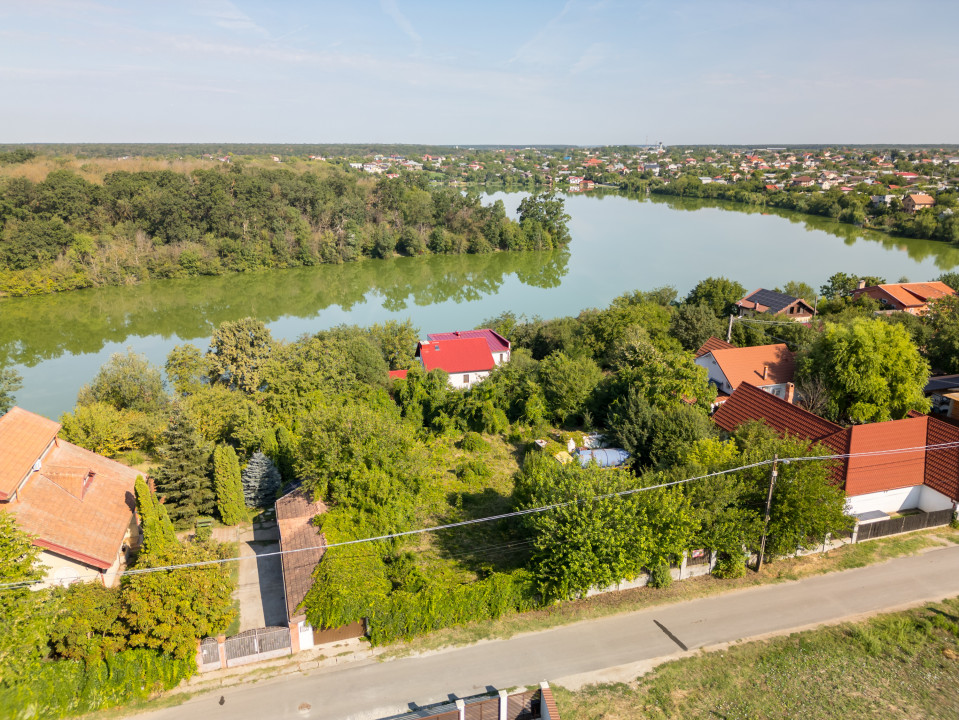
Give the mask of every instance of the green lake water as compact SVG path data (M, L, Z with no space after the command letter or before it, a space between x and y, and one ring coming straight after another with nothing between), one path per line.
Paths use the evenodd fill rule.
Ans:
M549 252L407 258L225 276L151 282L140 286L100 288L48 296L0 299L0 366L15 367L25 380L16 402L26 409L55 418L73 407L78 390L112 354L130 347L161 366L173 345L190 341L204 349L214 325L251 315L265 321L276 338L289 339L344 323L366 325L389 319L409 319L424 334L472 327L506 310L529 316L553 317L574 314L587 307L603 307L623 292L672 284L682 295L707 275L726 275L752 289L802 280L818 288L833 272L879 275L893 283L904 276L914 281L930 279L959 265L959 249L939 242L894 238L825 220L782 211L744 212L744 206L694 200L630 198L615 194L568 195L572 241L567 249ZM486 199L501 199L513 213L523 194L494 193Z

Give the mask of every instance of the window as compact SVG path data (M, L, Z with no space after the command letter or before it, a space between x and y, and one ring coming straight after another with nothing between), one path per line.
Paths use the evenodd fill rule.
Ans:
M463 379L463 384L469 384L469 374L464 374Z

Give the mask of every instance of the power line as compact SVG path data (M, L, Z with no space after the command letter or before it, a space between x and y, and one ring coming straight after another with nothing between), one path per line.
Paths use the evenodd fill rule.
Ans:
M647 491L666 488L773 464L777 460L769 459L693 477L647 486L632 488L616 492L489 516L450 523L442 525L329 544L259 554L249 557L236 557L163 566L129 569L117 576L125 577L165 571L214 566L254 558L263 558L377 542L385 541L500 520L527 516L574 505L627 496ZM870 457L959 448L959 441L887 450L826 455L779 458L778 462L785 464L794 462L840 460L862 457ZM42 580L0 584L0 590L39 584Z

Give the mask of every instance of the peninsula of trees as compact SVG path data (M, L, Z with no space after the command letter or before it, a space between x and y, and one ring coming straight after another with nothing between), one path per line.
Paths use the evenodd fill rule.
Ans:
M485 207L477 195L432 185L425 174L378 178L328 165L304 172L285 168L246 167L234 163L211 168L109 172L95 183L68 169L54 170L37 182L19 175L0 179L0 295L23 295L168 278L347 262L367 257L381 258L429 253L485 253L501 250L549 250L569 242L562 198L533 196L522 203L518 222L507 217L501 201Z

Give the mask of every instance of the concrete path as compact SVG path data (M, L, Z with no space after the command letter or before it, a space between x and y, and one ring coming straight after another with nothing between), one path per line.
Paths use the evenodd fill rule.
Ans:
M193 697L187 703L142 716L155 720L260 720L264 718L381 718L404 711L414 704L425 705L457 696L469 696L490 689L534 685L541 680L572 687L585 682L630 679L662 659L679 656L689 650L810 627L959 595L959 547L949 547L860 569L814 577L795 582L759 587L499 640L387 662L371 661L226 688ZM309 711L298 710L302 703L310 704Z
M241 558L236 595L240 603L240 631L286 624L286 613L284 605L284 592L280 556L258 557L263 554L279 551L278 534L275 523L242 529L239 538L239 554Z

